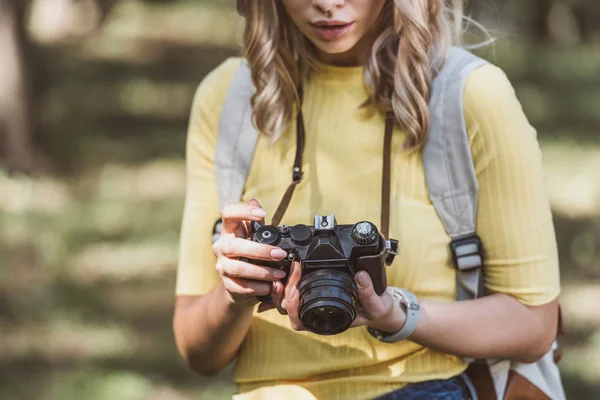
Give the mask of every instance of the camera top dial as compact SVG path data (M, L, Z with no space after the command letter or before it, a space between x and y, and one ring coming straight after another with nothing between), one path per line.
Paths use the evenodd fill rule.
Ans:
M361 221L363 222L356 223L352 228L350 235L353 241L358 244L364 245L372 243L377 238L378 234L377 228L371 223L366 221Z
M270 245L277 245L281 240L281 236L278 229L272 226L261 226L254 235L255 240L259 243Z

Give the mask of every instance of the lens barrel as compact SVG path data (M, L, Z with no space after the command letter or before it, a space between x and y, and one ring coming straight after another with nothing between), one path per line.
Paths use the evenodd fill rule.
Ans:
M329 269L323 269L308 274L303 277L299 286L300 295L299 316L305 328L311 332L323 335L334 335L345 331L350 327L356 316L356 306L358 299L357 288L353 278L346 272Z

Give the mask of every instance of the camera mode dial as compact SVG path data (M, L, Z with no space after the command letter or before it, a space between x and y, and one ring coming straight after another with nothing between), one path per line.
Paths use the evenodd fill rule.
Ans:
M378 235L377 228L373 224L369 222L364 221L358 223L354 225L351 231L350 235L352 239L355 243L364 245L372 243L376 239Z

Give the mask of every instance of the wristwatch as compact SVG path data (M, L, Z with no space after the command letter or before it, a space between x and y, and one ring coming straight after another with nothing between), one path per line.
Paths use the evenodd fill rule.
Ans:
M367 329L370 335L382 342L389 343L395 343L409 338L413 333L416 328L418 323L420 306L417 297L412 293L405 289L393 287L388 287L387 290L400 305L405 310L406 316L405 322L398 332L392 334L388 333L382 332L372 328Z

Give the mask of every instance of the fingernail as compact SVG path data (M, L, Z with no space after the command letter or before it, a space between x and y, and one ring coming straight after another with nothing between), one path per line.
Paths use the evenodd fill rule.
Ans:
M363 271L364 272L359 272L356 276L356 280L359 285L359 286L364 287L368 286L369 282L369 279L367 273Z
M282 259L286 257L287 255L287 253L283 250L278 248L276 249L271 250L270 255L273 259Z
M285 271L277 270L273 272L273 277L276 279L281 279L285 277L286 275Z
M297 288L294 284L290 290L290 294L289 295L291 299L295 298L295 297L297 293Z
M251 211L251 215L255 217L262 218L264 218L267 214L265 210L260 208L256 208L252 210Z

